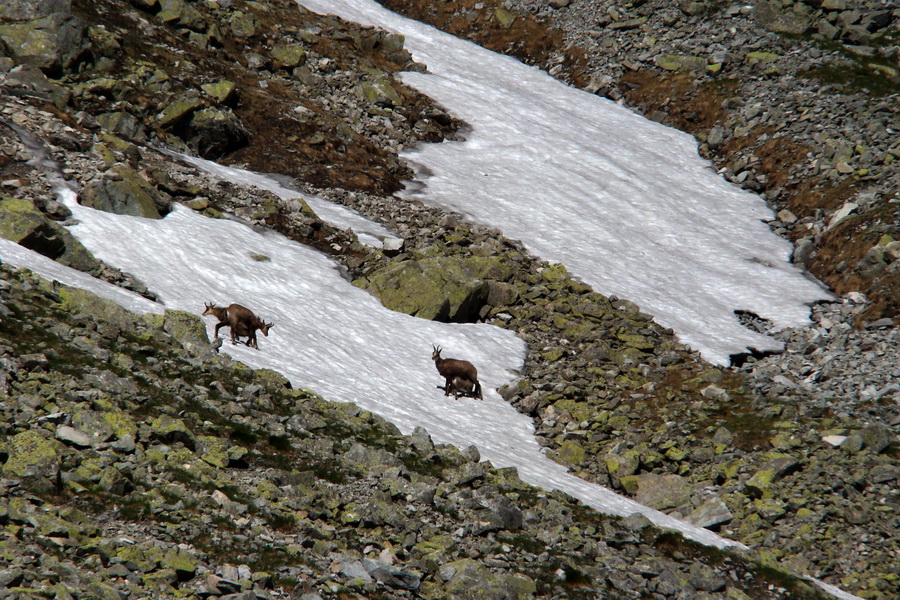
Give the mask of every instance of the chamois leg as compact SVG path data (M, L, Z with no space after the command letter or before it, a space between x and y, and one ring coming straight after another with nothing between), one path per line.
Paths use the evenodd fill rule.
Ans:
M214 334L214 338L218 338L219 336L219 332L220 328L228 324L226 323L218 323L215 328Z
M252 347L258 350L258 346L256 334L256 329L251 328L249 332L247 344L250 347Z
M445 396L449 396L453 388L453 378L449 377L448 376L445 380Z

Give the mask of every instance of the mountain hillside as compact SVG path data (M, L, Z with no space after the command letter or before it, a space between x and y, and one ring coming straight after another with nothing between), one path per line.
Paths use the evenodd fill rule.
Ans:
M500 394L533 421L548 454L581 476L750 546L750 551L714 551L652 526L643 518L615 519L598 515L562 494L542 492L481 461L477 450L436 446L424 430L405 437L378 416L294 389L277 373L254 371L216 352L196 315L136 316L96 298L3 265L0 475L4 597L386 597L816 598L825 594L800 576L813 576L866 598L891 598L898 593L897 478L898 333L893 288L897 265L895 142L869 128L877 152L856 151L824 174L845 196L802 212L794 204L803 185L770 187L778 168L795 168L760 151L775 134L761 130L747 145L711 133L739 113L750 131L767 123L733 92L715 101L728 111L694 130L712 159L728 144L725 175L766 194L780 212L775 227L807 244L810 268L845 297L814 309L811 328L781 332L787 351L778 357L747 356L733 368L710 366L627 299L601 296L570 277L564 266L542 263L499 232L393 195L412 174L397 154L412 145L465 138L466 125L394 77L399 70L426 70L405 51L402 37L308 12L287 1L17 0L0 6L0 206L3 238L153 299L153 289L91 256L65 229L70 213L55 195L53 171L34 159L46 150L87 207L159 219L179 203L211 218L229 217L274 230L334 257L352 280L394 309L442 321L491 323L515 331L529 347L523 377ZM485 3L441 3L435 23L548 68L550 72L672 120L701 91L780 77L743 62L729 82L629 69L620 80L603 78L594 54L571 43L573 23L560 17L578 3L553 2L557 29L547 29L548 7L520 3L540 18ZM212 178L158 150L159 146L293 178L295 188L344 204L387 226L403 242L375 249L322 220L306 204ZM895 118L897 94L853 95L859 114ZM872 53L896 58L894 13ZM829 247L864 249L863 257L819 260ZM621 25L611 15L604 32L633 31ZM766 324L748 313L746 325L765 330Z

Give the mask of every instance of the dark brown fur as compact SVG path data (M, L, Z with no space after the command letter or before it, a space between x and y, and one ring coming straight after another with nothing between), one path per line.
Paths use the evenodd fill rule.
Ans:
M216 317L219 321L215 328L214 337L218 338L219 330L227 325L230 329L232 344L237 344L240 337L248 337L246 345L258 349L256 330L261 331L265 337L274 323L266 323L247 308L238 304L232 304L227 307L218 307L211 303L206 303L203 315L211 315Z
M482 389L477 376L477 370L473 364L467 361L449 358L445 359L441 357L441 347L433 346L432 358L440 375L445 378L445 395L449 396L451 392L457 397L464 395L482 399Z

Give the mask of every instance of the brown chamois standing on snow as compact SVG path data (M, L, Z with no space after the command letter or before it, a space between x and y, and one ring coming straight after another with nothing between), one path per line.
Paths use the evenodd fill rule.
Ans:
M442 348L434 345L432 357L439 374L445 378L445 396L449 396L452 391L457 399L461 395L470 396L482 400L482 388L477 376L477 369L473 364L467 361L449 358L445 359L440 356Z
M218 307L211 303L206 303L203 316L214 315L219 321L215 328L214 337L218 338L219 330L227 325L230 329L232 344L237 344L241 336L249 338L245 344L258 350L256 331L261 331L266 337L273 323L266 323L247 308L238 304L232 304L227 307Z

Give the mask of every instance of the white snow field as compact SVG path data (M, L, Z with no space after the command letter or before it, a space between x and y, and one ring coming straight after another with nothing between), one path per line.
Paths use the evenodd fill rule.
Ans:
M828 297L828 293L789 263L791 244L773 234L763 221L774 218L762 199L725 182L699 155L693 137L643 118L612 102L567 86L538 70L384 9L372 0L298 0L305 8L403 34L414 58L427 66L429 73L404 73L402 79L472 126L467 141L424 145L403 154L407 161L419 167L421 181L406 194L465 215L476 222L496 227L543 259L564 264L570 272L601 293L631 300L711 362L727 365L730 355L748 350L780 350L781 342L742 327L733 311L749 310L782 327L806 324L811 302Z
M565 468L545 457L534 437L532 422L502 399L494 389L513 379L524 360L524 344L513 332L483 324L443 324L389 311L367 292L351 285L341 274L337 264L324 254L273 233L262 234L236 221L206 218L180 206L160 221L112 214L77 205L74 193L66 190L61 195L79 223L69 229L96 257L137 277L159 296L165 308L201 313L206 301L222 305L238 301L275 324L267 337L259 337L260 350L225 343L221 350L254 368L271 368L285 375L295 387L310 388L329 400L352 402L395 423L405 434L422 425L435 441L463 448L476 444L483 457L498 467L515 466L523 480L546 489L562 489L600 511L625 516L639 511L661 526L678 529L693 539L717 546L736 545L709 531L686 524L567 473ZM0 243L0 259L14 265L27 267L52 279L91 290L138 312L159 312L162 307L142 299L122 299L122 290L68 269L9 242ZM431 359L432 344L444 346L445 356L466 358L477 364L486 399L446 398L438 386L444 384ZM216 319L207 317L210 336Z

